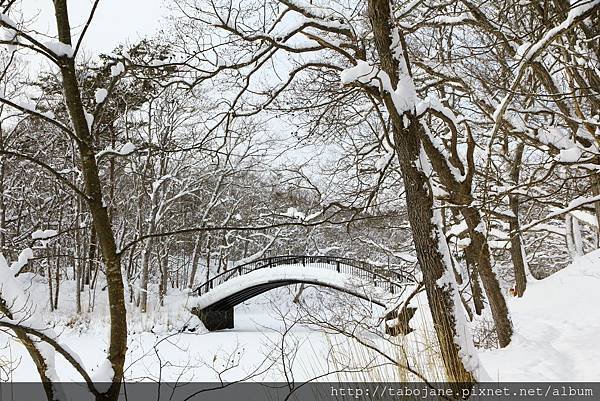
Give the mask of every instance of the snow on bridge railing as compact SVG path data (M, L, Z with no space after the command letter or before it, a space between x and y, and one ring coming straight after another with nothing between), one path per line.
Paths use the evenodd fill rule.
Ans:
M381 270L368 263L348 258L328 256L287 255L263 258L236 266L210 279L196 288L194 291L198 296L205 294L227 281L235 277L241 276L260 269L269 268L274 268L281 266L297 265L300 269L305 266L334 270L342 274L347 274L371 283L376 287L383 288L392 294L400 294L403 290L408 278L396 272Z

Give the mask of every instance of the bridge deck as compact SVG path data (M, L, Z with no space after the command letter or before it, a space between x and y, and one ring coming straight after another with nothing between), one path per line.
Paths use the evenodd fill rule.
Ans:
M314 284L336 289L359 297L384 307L398 298L400 291L390 292L388 282L381 280L370 281L345 273L340 273L309 264L304 266L292 265L281 265L271 268L257 270L236 276L219 285L215 290L204 293L194 302L195 306L201 309L212 306L226 308L234 306L261 293L277 287L298 283Z
M192 303L192 312L198 315L209 331L234 327L234 307L247 300L275 288L297 283L308 283L332 288L355 296L387 308L386 317L391 317L405 288L414 284L398 274L353 259L324 256L299 256L293 255L260 259L237 266L212 278L195 289L195 293L199 296Z
M305 268L307 265L349 275L363 279L365 281L371 281L377 285L386 288L391 293L396 293L403 290L403 283L408 281L407 277L398 274L385 269L374 266L367 263L347 258L326 256L288 255L290 256L279 256L260 259L239 265L210 279L196 288L195 292L200 296L211 291L225 282L231 279L260 269L294 265L299 269Z

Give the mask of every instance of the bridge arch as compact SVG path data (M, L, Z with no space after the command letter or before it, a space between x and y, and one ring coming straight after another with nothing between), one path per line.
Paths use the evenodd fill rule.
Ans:
M289 255L259 259L239 265L212 278L195 289L194 293L197 297L192 303L192 312L201 319L209 331L219 330L234 327L234 307L239 304L256 296L279 287L301 283L313 284L334 289L363 299L385 308L396 302L409 283L407 278L385 269L375 267L367 263L347 258L323 256Z

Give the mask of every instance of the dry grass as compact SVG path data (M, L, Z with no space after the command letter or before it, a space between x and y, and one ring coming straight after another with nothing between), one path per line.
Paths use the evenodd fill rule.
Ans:
M390 337L382 335L367 334L345 337L342 342L339 335L326 335L329 352L325 355L318 351L319 347L312 347L316 351L310 359L310 366L303 366L304 370L312 377L316 377L319 372L333 372L322 380L346 382L421 382L425 380L432 382L446 382L448 378L440 353L439 345L435 331L431 327L431 321L428 305L420 305L420 302L426 302L426 297L417 297L414 301L418 309L411 322L411 326L416 330L407 336Z

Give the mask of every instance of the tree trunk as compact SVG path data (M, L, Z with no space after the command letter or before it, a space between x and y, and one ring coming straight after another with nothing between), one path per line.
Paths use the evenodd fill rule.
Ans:
M50 311L54 311L53 294L52 272L51 266L51 262L50 260L46 260L46 265L47 275L49 294L49 301Z
M76 229L74 235L75 244L74 254L75 256L73 261L75 269L75 273L74 277L76 284L76 310L79 315L82 311L81 304L82 280L82 257L83 259L82 250L83 248L81 242L81 230L80 226L81 222L81 199L76 199Z
M56 256L55 275L55 281L54 298L53 303L54 301L54 310L58 309L59 296L60 290L60 276L61 278L60 271L60 256Z
M211 251L210 240L210 236L209 234L207 241L207 249L206 264L205 281L208 281L210 278L210 271Z
M147 312L148 295L149 275L149 267L152 249L153 244L154 242L152 237L146 240L143 252L142 259L142 272L140 290L140 310L143 314Z
M4 173L5 169L4 164L4 157L0 155L0 253L5 253L5 248L4 250L6 239L5 241L6 218L6 213L4 197L4 179L5 175ZM4 148L3 141L2 128L0 126L0 148Z
M106 271L110 317L110 341L108 353L108 359L111 363L113 372L113 381L105 396L106 400L114 401L118 399L123 377L125 357L127 346L127 326L123 280L114 235L106 206L104 204L102 185L93 147L93 141L90 128L87 121L76 76L76 72L74 59L67 57L61 57L59 61L64 93L64 97L69 116L78 141L78 145L85 192L103 261ZM55 13L59 39L64 44L71 45L71 31L66 0L54 0Z
M222 254L222 246L219 246L219 249L217 257L217 269L216 274L217 274L221 273L222 267L222 261L223 263Z
M596 246L600 248L600 201L596 201L594 204L594 208L596 217ZM600 173L596 172L591 175L592 187L592 192L593 196L600 196ZM596 166L600 166L600 156L596 156Z
M96 235L96 231L93 225L90 230L90 234L88 246L88 266L86 270L85 281L86 285L90 286L92 281L92 273L96 265L95 260L96 262L96 241L97 243Z
M577 218L573 217L571 220L572 227L573 243L574 241L575 251L577 256L583 256L585 252L584 253L583 239L581 230L581 226Z
M301 283L299 288L296 294L293 299L293 303L298 304L300 303L300 300L303 293L305 289L305 287L304 283Z
M133 283L132 283L134 275L134 262L133 262L137 244L134 244L132 248L129 251L129 257L126 276L129 290L129 302L133 304L134 298L134 296Z
M510 240L511 246L510 252L514 270L515 278L515 295L521 298L525 291L527 283L527 262L525 256L525 252L523 245L522 235L520 231L519 212L520 206L519 195L515 193L509 194L509 204L512 215L509 221L511 236ZM524 147L524 143L520 143L517 147L510 173L510 177L512 185L517 185L520 180L520 172Z
M492 314L496 327L500 347L505 347L510 343L512 335L512 324L509 318L508 308L497 278L492 268L491 263L489 248L486 237L483 231L484 225L478 210L470 206L460 208L469 229L473 250L477 261L478 271L489 302Z
M481 287L479 280L479 275L477 269L476 264L470 262L467 268L470 273L470 285L472 293L473 302L475 309L475 313L480 316L484 308L483 295ZM467 248L466 252L470 252L469 248Z
M475 165L473 160L475 148L475 143L469 132L466 143L467 147L467 169L464 164L456 155L451 156L450 161L438 148L431 139L425 127L421 126L416 133L421 139L426 153L433 169L444 186L452 203L458 207L467 224L471 243L469 248L472 252L471 260L475 263L484 288L491 306L492 315L494 319L501 347L509 345L512 334L512 324L510 320L506 303L496 276L492 269L490 252L482 217L480 211L474 207L473 180ZM448 163L461 170L465 175L464 179L457 179L453 173ZM455 154L457 150L454 146L450 151ZM405 64L409 65L407 59Z
M200 245L201 239L200 234L196 239L193 252L192 261L191 271L188 284L188 288L193 288L194 284L200 257L201 251Z
M167 246L166 246L160 262L161 281L160 282L159 297L160 305L164 307L164 298L167 293L168 283L168 268L169 250Z
M460 304L455 302L459 295L452 292L457 290L448 285L439 285L438 280L449 275L454 279L452 272L447 270L452 266L445 266L439 244L446 239L441 238L433 220L433 197L428 185L428 177L414 165L420 157L421 146L420 139L420 124L413 111L400 115L389 93L382 93L384 101L393 123L394 141L405 188L407 209L417 256L423 275L425 286L445 368L450 381L466 383L475 381L472 372L467 371L460 355L461 349L454 339L458 337L455 313L460 310ZM398 84L399 64L392 52L392 33L390 4L388 0L369 0L368 12L382 69L390 78L392 84L395 88ZM409 120L406 127L403 120Z

